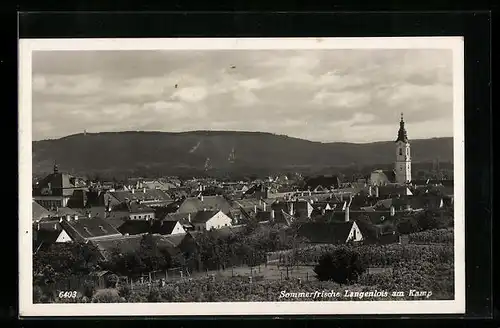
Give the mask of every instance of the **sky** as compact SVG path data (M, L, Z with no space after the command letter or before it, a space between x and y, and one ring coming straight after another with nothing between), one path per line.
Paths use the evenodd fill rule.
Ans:
M400 117L403 112L409 139L418 139L453 136L452 51L435 49L386 50L382 49L322 50L209 50L189 51L185 50L97 51L34 51L32 57L32 100L33 140L54 139L86 131L90 133L125 131L158 131L175 132L197 130L223 130L267 132L321 142L354 142L358 143L396 140Z

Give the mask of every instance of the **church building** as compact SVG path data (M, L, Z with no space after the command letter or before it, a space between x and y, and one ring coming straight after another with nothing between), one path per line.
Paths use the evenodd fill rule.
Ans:
M401 114L400 128L399 129L397 138L395 142L396 146L396 153L394 169L389 171L381 170L376 170L371 173L370 178L370 185L376 185L399 184L405 184L411 181L411 160L410 145L405 127L405 123L403 118L403 114Z
M411 181L411 162L410 145L405 127L405 123L403 117L403 113L401 113L400 127L398 132L398 136L396 140L396 152L395 173L396 183L401 184L407 183Z

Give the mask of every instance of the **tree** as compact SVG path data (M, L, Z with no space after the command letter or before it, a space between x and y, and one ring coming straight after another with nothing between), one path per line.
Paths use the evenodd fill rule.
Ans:
M154 271L163 270L171 266L171 259L169 254L166 248L160 248L155 240L153 235L148 234L143 236L142 240L141 240L139 249L137 253L139 261L139 265L144 271L142 272L150 271Z
M423 230L438 229L443 227L447 225L445 224L443 225L440 221L440 216L436 216L432 211L425 211L424 213L420 214L417 218L417 223L420 229L421 230Z
M419 225L417 221L414 217L406 217L408 218L404 218L398 222L396 226L396 230L401 234L409 234L414 233L419 231L420 229Z
M322 281L332 280L340 284L352 283L357 281L359 277L366 269L365 265L362 261L359 253L346 247L342 247L322 255L318 263L314 269L318 279Z

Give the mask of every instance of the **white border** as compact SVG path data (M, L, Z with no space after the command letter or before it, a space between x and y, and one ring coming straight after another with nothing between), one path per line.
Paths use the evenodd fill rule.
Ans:
M133 316L228 315L269 315L372 314L450 314L465 313L465 227L464 118L464 53L462 37L407 37L403 38L285 38L193 39L20 39L19 44L19 224L19 303L20 316ZM455 301L370 301L298 302L247 302L225 303L158 303L92 304L32 304L32 228L31 224L32 200L31 180L32 176L32 116L31 99L32 95L31 56L34 50L167 50L275 49L449 49L453 51L454 134L455 258Z

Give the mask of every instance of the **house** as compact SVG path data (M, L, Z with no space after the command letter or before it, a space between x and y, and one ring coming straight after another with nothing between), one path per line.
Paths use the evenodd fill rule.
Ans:
M171 213L166 215L163 219L163 221L179 222L179 223L185 231L190 231L194 230L194 226L191 222L191 218L195 215L194 214L188 213Z
M46 219L48 220L41 221L35 224L33 230L33 244L37 249L41 247L50 245L56 243L61 243L68 242L72 241L71 237L62 228L60 222L63 219Z
M51 211L49 211L45 208L33 200L32 203L32 221L35 222L39 222L39 221L54 215Z
M122 254L125 254L135 252L141 248L141 242L145 236L151 237L159 249L167 250L170 255L173 256L180 254L180 244L185 237L184 235L166 236L143 234L141 235L119 236L111 236L103 238L91 240L91 243L95 245L100 252L104 259L109 259L111 255L115 252Z
M380 186L378 188L378 197L383 198L391 198L405 196L409 196L413 195L413 194L408 186L403 185L389 184L388 185Z
M195 231L208 231L212 229L219 229L223 227L232 226L232 219L220 210L203 210L196 213L194 217L192 218L191 223L194 227Z
M198 197L194 197L186 198L180 205L176 213L196 213L200 211L207 210L213 211L217 210L221 211L228 216L231 210L231 206L229 202L222 196L203 196Z
M57 165L54 165L53 173L50 174L36 184L33 189L33 199L39 204L45 208L50 210L50 209L58 207L64 207L74 205L79 205L76 207L83 207L85 204L84 193L86 186L79 185L75 179L75 178L68 174L59 172ZM75 191L79 191L79 193L75 193Z
M153 223L151 230L152 228L152 233L163 235L170 235L185 234L186 230L184 229L182 224L178 221L162 220L158 220Z
M65 219L61 219L59 223L64 231L65 231L72 241L79 242L87 242L91 240L113 236L121 236L122 234L108 222L104 219L98 218L79 218L78 216L72 217L68 215Z
M370 175L369 180L371 185L378 186L382 186L391 183L395 183L396 181L396 172L393 170L374 170Z
M152 208L141 203L134 201L132 202L128 202L127 205L130 220L154 220L155 218L155 210Z
M337 189L340 187L340 180L338 176L334 175L329 175L331 176L323 175L325 176L310 177L305 179L305 189L307 189L313 191L319 191Z
M136 235L150 233L152 232L152 228L153 222L152 220L147 221L145 220L131 220L130 219L123 221L117 228L117 229L121 234L126 235Z
M266 186L263 184L255 184L247 189L243 194L243 198L265 199L269 198L270 188Z
M150 207L163 206L167 206L174 201L165 191L155 189L151 189L143 188L141 189L136 189L126 190L120 191L108 192L104 195L105 206L112 208L128 202L137 202Z
M344 244L350 241L358 242L363 240L363 236L358 226L355 221L350 221L348 222L335 222L325 223L309 222L301 225L298 230L299 236L305 238L309 243L318 244Z

